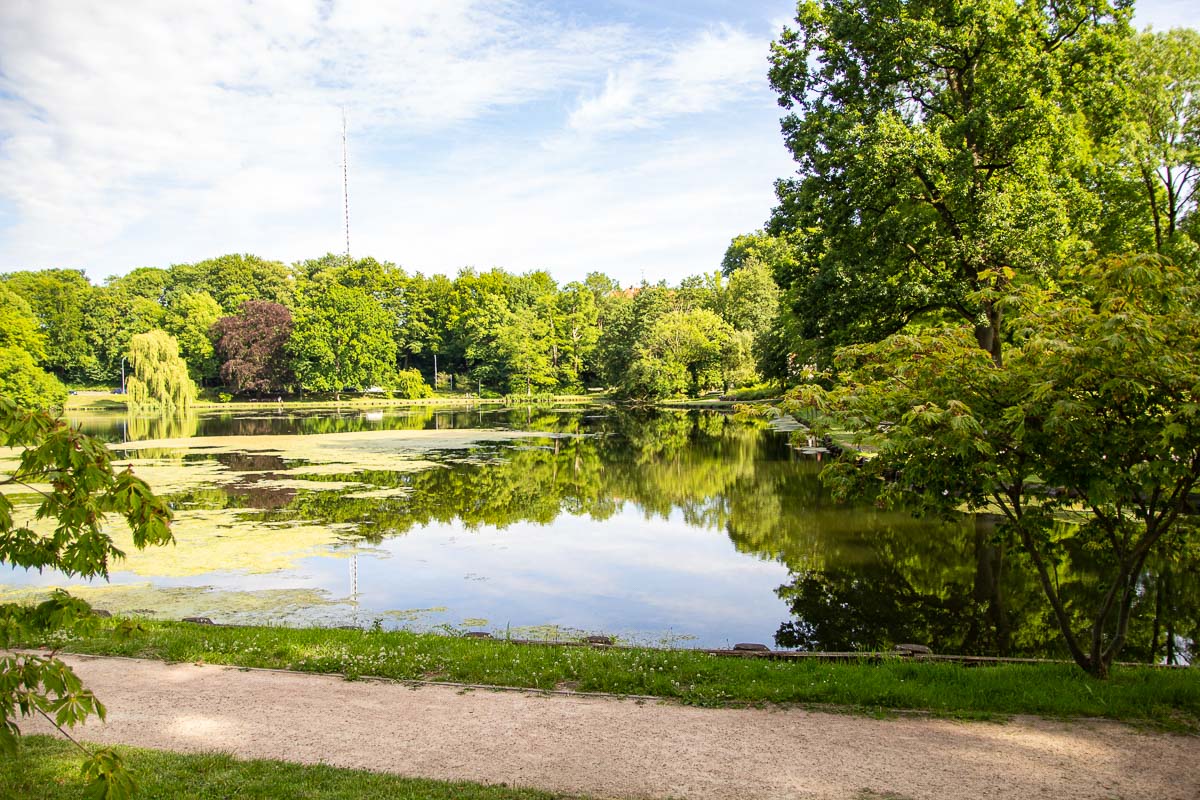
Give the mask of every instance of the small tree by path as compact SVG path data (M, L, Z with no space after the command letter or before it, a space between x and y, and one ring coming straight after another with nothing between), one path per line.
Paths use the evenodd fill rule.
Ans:
M52 520L54 529L47 532L29 522L14 520L14 506L6 494L0 493L0 566L59 571L70 577L107 577L110 564L124 555L103 528L106 515L115 512L128 522L136 548L172 542L170 510L131 470L115 471L105 444L44 413L20 410L10 399L0 396L0 445L24 448L16 467L10 474L0 474L0 486L19 486L42 495L41 503L29 513L37 520ZM73 741L66 729L94 715L104 719L105 707L52 651L48 654L7 654L0 657L0 752L13 753L20 731L15 718L26 716L42 716ZM87 603L59 590L39 606L0 604L0 647L59 633L68 635L83 632L94 626L96 617ZM108 748L93 751L79 745L86 756L82 769L95 797L127 798L136 786L116 753Z
M1081 668L1102 679L1124 644L1143 569L1151 554L1182 545L1194 532L1194 521L1183 516L1200 474L1200 287L1181 271L1156 257L1125 257L1075 271L1066 277L1063 292L1032 290L988 298L1012 316L1010 354L1001 367L978 347L972 330L965 326L930 329L838 351L839 383L832 391L809 385L795 391L790 400L861 434L882 438L876 458L843 457L822 474L839 495L875 494L883 504L910 506L926 513L952 513L959 509L999 511L1029 555L1070 654ZM1061 593L1054 573L1069 536L1103 556L1103 593L1095 608L1080 608Z

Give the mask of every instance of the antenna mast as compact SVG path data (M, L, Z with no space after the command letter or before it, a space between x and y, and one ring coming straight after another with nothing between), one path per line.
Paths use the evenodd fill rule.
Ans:
M343 184L344 204L345 226L345 251L347 263L350 259L350 221L348 195L348 174L346 120L345 108L343 105L342 110L342 115L343 129L342 134L343 156Z

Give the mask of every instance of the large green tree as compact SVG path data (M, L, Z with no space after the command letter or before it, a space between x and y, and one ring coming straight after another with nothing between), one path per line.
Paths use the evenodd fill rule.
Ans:
M880 339L924 314L949 315L970 322L979 345L1000 361L1003 337L1000 309L978 292L993 274L1041 280L1089 249L1100 207L1089 182L1093 146L1114 110L1113 84L1129 34L1128 10L1101 0L807 0L799 4L795 29L786 29L772 48L771 81L789 115L782 121L786 140L799 166L798 177L778 184L779 203L770 232L789 235L797 244L796 265L778 276L805 336L829 345Z
M319 278L304 289L287 348L291 356L292 369L301 387L308 391L331 392L338 396L347 389L360 389L389 384L395 371L396 343L392 335L392 317L377 300L362 290Z
M1016 334L1001 367L978 348L971 329L961 325L933 328L843 350L837 358L842 382L831 391L802 386L794 398L798 405L827 412L841 425L882 440L875 458L844 458L827 468L824 476L843 494L878 492L881 501L937 513L996 508L1029 556L1069 652L1084 670L1103 678L1126 642L1134 602L1142 592L1143 571L1149 561L1181 546L1194 532L1194 522L1184 516L1200 473L1200 288L1186 273L1155 257L1126 257L1063 273L1062 289L991 293L987 300L1012 315ZM1103 578L1103 593L1084 613L1082 626L1058 582L1057 565L1068 555L1068 541L1096 555Z
M50 269L36 272L18 272L7 276L4 281L6 287L23 298L39 321L39 326L45 337L45 351L44 366L61 379L71 381L85 380L94 359L82 333L88 311L88 302L92 288L81 270Z
M46 408L62 406L66 398L66 389L55 377L40 368L39 363L46 358L45 338L40 329L38 321L27 303L18 295L0 284L0 393L26 408Z
M621 393L633 399L650 400L682 393L697 395L703 390L723 386L729 353L736 347L734 332L717 314L706 309L694 309L685 311L671 311L660 316L635 345L635 357L619 386Z

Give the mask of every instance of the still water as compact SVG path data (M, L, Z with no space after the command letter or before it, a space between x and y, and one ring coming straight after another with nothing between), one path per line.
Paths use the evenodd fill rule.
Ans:
M683 646L725 646L744 641L814 649L875 649L901 642L923 642L942 652L1057 655L1057 635L1028 567L986 518L937 521L832 502L819 483L820 462L792 450L783 434L712 411L626 413L612 408L289 412L266 405L260 411L207 413L169 420L107 415L83 415L72 421L108 442L175 507L177 546L133 553L111 576L111 584L86 586L51 573L0 572L0 597L26 597L51 585L68 585L101 608L167 617L202 614L218 621L405 626L423 629L473 629L550 639L599 632L637 642ZM1143 597L1128 656L1148 655L1153 619L1186 650L1196 633L1191 566L1175 565L1173 599L1165 610L1158 590ZM1090 554L1067 552L1058 576L1082 604L1096 593Z

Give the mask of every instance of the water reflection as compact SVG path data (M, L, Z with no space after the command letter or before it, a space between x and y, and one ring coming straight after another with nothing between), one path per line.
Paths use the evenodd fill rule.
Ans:
M381 430L495 427L543 432L550 436L439 453L437 468L402 472L369 469L347 474L310 474L281 486L276 474L296 464L266 453L193 454L188 458L217 460L230 474L229 484L173 494L179 508L250 509L241 518L280 523L291 520L352 527L354 539L388 557L353 558L353 601L365 611L417 605L458 607L494 620L559 620L579 628L693 631L699 644L721 644L759 635L785 647L832 650L886 649L899 642L925 643L940 652L1061 657L1056 628L1025 558L990 517L937 522L832 502L818 480L819 464L796 455L781 436L716 413L631 413L615 410L478 409L438 410L426 407L378 412L304 413L273 411L206 414L165 422L83 418L81 425L108 438L153 439L192 435L252 436ZM1197 557L1181 549L1147 570L1124 657L1150 660L1191 651L1198 634ZM1098 600L1099 554L1073 546L1065 529L1066 553L1055 574L1071 608L1088 608ZM346 563L329 567L330 580L345 581ZM355 484L332 489L330 480Z

